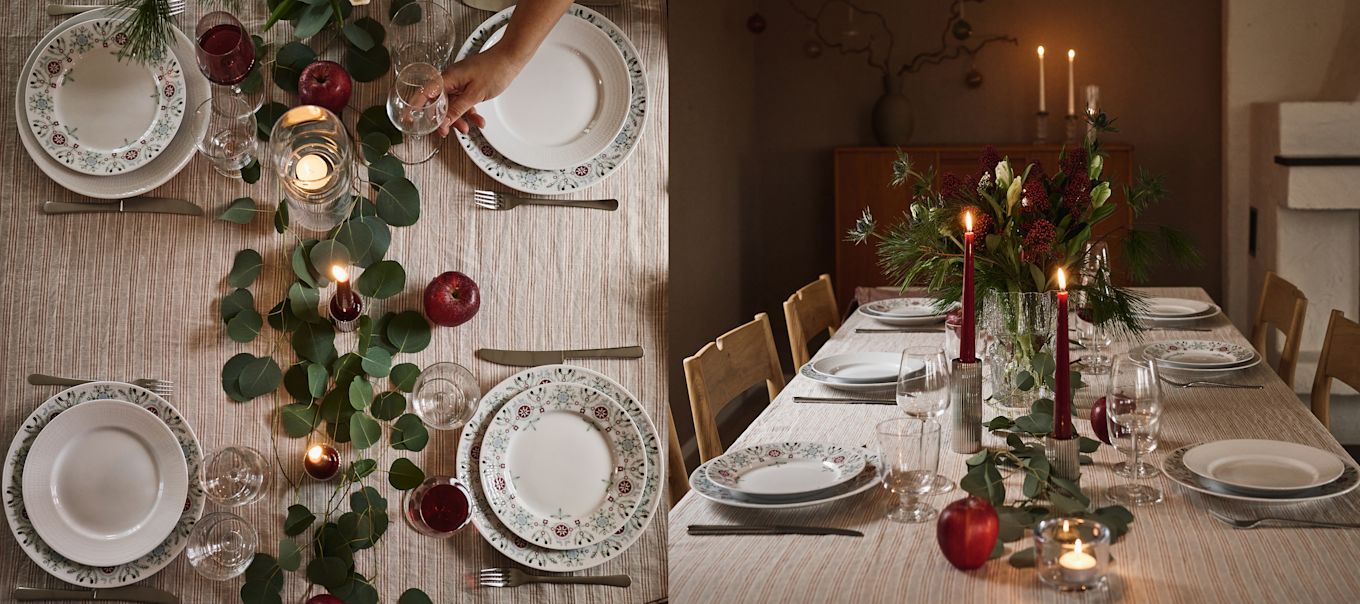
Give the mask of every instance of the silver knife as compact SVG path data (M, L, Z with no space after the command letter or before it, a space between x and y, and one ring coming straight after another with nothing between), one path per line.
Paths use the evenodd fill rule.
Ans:
M157 588L137 586L129 586L106 589L48 589L28 587L16 587L13 592L14 599L20 601L71 600L95 600L102 601L117 600L158 604L179 604L179 598L173 594Z
M474 9L497 12L503 10L516 4L516 0L458 0L464 5ZM624 0L582 0L577 3L595 7L609 7L618 6L622 4Z
M46 214L89 213L165 213L198 216L204 215L202 208L183 199L158 197L135 197L112 202L90 203L80 203L45 201L41 209Z
M688 534L696 536L720 536L724 535L737 536L796 535L833 535L859 537L863 537L863 533L853 530L830 527L781 525L690 525L686 528Z
M804 404L860 404L883 405L896 405L896 401L887 399L861 398L838 398L816 397L794 396L794 402Z
M528 367L564 363L568 360L600 358L635 359L643 357L643 349L637 346L610 348L574 350L526 351L487 349L479 349L475 355L482 360L502 365Z

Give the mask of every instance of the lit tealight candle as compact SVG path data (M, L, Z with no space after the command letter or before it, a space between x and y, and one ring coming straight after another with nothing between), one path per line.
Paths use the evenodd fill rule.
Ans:
M1094 573L1097 562L1095 557L1084 551L1081 539L1076 539L1072 550L1064 553L1059 557L1058 564L1065 578L1074 583L1086 583L1090 581Z
M304 468L307 474L316 480L325 481L334 477L338 472L340 465L338 450L326 443L317 443L308 449L304 459Z
M348 272L341 266L337 265L332 267L332 275L337 285L337 289L329 304L330 313L337 330L341 332L350 332L357 328L357 321L362 313L364 304L362 298L352 289Z
M300 158L295 165L294 174L296 178L296 186L301 189L311 191L319 190L327 185L331 178L331 166L324 158L317 154L309 154Z

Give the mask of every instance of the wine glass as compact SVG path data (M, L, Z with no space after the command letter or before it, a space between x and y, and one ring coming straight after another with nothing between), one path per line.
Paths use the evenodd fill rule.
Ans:
M225 448L212 455L204 466L205 490L208 497L215 502L230 507L238 507L252 503L263 497L270 483L267 459L254 448L244 446Z
M1111 359L1104 352L1113 345L1113 332L1106 324L1110 318L1106 316L1099 316L1093 301L1096 296L1108 297L1110 293L1108 249L1103 242L1089 248L1082 263L1079 276L1082 289L1079 293L1076 311L1078 319L1078 342L1089 351L1082 359L1082 365L1086 373L1092 375L1103 375L1109 372Z
M242 89L241 84L258 64L254 42L241 23L235 16L223 11L216 11L203 15L195 28L197 61L200 69L210 82L229 89L232 95L244 99L250 106L252 113L263 104L263 91L259 90L249 93Z
M240 171L256 159L258 144L256 133L256 118L248 103L240 97L231 95L212 96L200 104L195 111L197 116L207 115L207 128L197 145L198 150L209 159L215 169L224 176L231 178L240 177Z
M943 350L938 347L923 346L907 348L902 352L896 389L896 402L907 416L922 419L933 419L946 413L950 405L949 395L950 365ZM954 490L955 486L952 480L937 474L932 485L931 494L942 494Z
M408 65L416 63L427 63L440 70L446 66L454 50L455 32L454 21L448 10L436 3L426 0L410 1L401 6L393 15L387 31L391 40L389 47L392 51L393 64L399 70Z
M426 425L438 430L448 430L460 428L475 412L482 394L475 378L469 370L455 363L441 362L426 367L419 376L412 391L412 404L414 412Z
M411 63L396 70L393 86L388 96L386 107L389 118L396 127L405 134L407 143L413 143L425 138L436 130L445 118L448 108L448 98L444 91L442 75L439 70L429 63ZM418 164L430 160L439 150L435 146L428 155L418 160L397 159L407 164Z
M190 534L186 550L186 555L191 565L198 573L211 580L222 581L231 579L244 573L251 563L259 542L258 532L250 523L237 515L226 512L216 512L204 516L196 522Z
M470 517L470 495L466 486L455 478L444 476L435 476L427 479L420 485L404 494L403 499L404 516L408 524L419 533L436 538L448 538L468 524Z
M938 514L932 507L918 500L918 496L930 493L938 468L941 433L941 425L933 420L903 417L883 421L876 426L876 433L882 458L884 487L898 497L898 501L889 511L885 517L898 522L917 523L930 521Z
M1160 474L1156 467L1140 460L1139 456L1149 454L1156 450L1163 404L1159 369L1156 362L1124 354L1116 359L1112 368L1106 402L1108 433L1116 448L1129 457L1129 461L1116 465L1115 474L1137 480L1156 477ZM1163 493L1155 487L1136 483L1110 487L1108 494L1116 502L1134 506L1156 503L1162 501Z

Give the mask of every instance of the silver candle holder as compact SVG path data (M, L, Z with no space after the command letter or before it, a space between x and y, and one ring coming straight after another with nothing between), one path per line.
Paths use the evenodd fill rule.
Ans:
M951 448L953 452L963 454L976 453L982 449L981 435L982 417L982 362L965 362L957 358L952 361L952 370L950 374Z
M1048 143L1048 119L1049 113L1046 111L1040 111L1035 114L1035 145L1042 145Z
M1081 480L1079 438L1074 437L1067 439L1057 439L1050 436L1046 438L1046 445L1051 463L1051 469L1054 475L1076 482Z

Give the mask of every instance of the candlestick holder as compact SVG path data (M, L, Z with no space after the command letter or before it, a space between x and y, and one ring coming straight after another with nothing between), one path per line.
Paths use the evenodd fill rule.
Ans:
M972 454L981 450L982 398L982 364L978 362L968 363L956 358L952 362L952 370L950 376L951 436L950 439L952 452L963 454Z
M340 460L338 451L328 443L318 442L309 447L304 457L304 469L309 476L318 481L327 481L333 478L338 474L340 467Z
M1049 113L1045 111L1040 111L1035 114L1035 144L1040 145L1048 143L1048 119Z
M341 267L337 266L332 268L332 275L337 284L337 288L328 305L331 318L336 330L343 333L351 332L357 329L359 319L363 312L364 302L362 297L351 287L348 273Z
M1076 482L1080 480L1080 461L1079 438L1074 437L1067 439L1057 439L1050 436L1046 440L1046 447L1048 451L1053 473L1058 476Z
M1066 130L1065 135L1065 143L1070 144L1075 144L1081 141L1083 135L1082 128L1084 120L1082 115L1075 114L1068 114L1065 119Z
M1041 521L1034 531L1035 565L1038 577L1042 583L1064 591L1082 591L1104 589L1108 585L1109 550L1111 542L1111 530L1101 523L1090 519L1057 517Z

